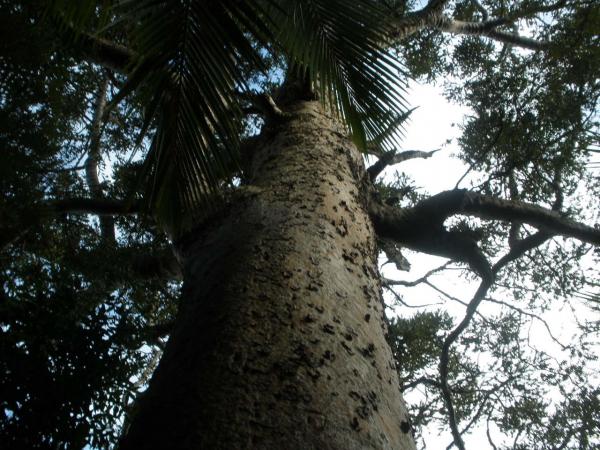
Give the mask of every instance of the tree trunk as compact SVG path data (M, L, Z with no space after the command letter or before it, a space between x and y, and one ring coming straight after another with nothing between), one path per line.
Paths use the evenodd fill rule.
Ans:
M184 259L184 296L179 317L162 359L146 393L140 401L140 409L121 445L121 449L414 449L411 426L401 395L391 352L384 338L386 330L376 263L377 258L373 228L366 213L361 181L366 175L360 154L316 101L302 101L289 106L290 119L265 132L253 156L250 185L210 226L197 231L181 245Z

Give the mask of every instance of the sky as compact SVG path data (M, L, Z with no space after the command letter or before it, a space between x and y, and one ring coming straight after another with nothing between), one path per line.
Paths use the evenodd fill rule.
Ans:
M383 175L384 179L391 179L393 171L397 170L407 173L414 181L416 186L431 195L454 187L467 168L456 156L458 149L456 140L460 135L460 130L457 125L470 110L466 107L450 103L443 97L441 87L412 82L407 95L412 107L417 106L405 128L400 150L414 150L429 151L440 148L431 158L409 160L386 170ZM385 265L382 270L384 276L391 279L414 280L424 275L427 271L444 263L446 259L419 253L403 251L404 256L408 258L411 268L409 272L399 272L390 264ZM445 449L452 440L449 428L441 431L433 427L421 430L427 450ZM438 296L427 287L415 287L408 292L404 299L411 304L439 303ZM442 276L443 280L440 284L446 291L467 300L475 288L461 281ZM487 449L489 446L485 434L477 433L473 436L464 440L468 448ZM402 315L407 314L406 308L397 307L387 311L391 315ZM459 317L464 313L464 309L450 304L452 316ZM420 395L416 392L406 397L407 402L418 401Z
M386 170L383 178L390 180L394 170L404 172L414 180L416 185L423 193L434 194L444 190L453 189L468 167L455 156L459 150L455 140L460 136L460 124L469 108L446 102L441 87L412 82L407 96L413 106L419 107L411 116L411 120L406 129L400 150L416 150L429 151L442 148L430 158L409 160ZM417 279L433 268L442 265L446 259L409 251L402 252L409 261L412 269L408 272L400 272L390 263L381 268L384 278L409 281ZM411 305L435 304L429 310L444 308L455 318L455 323L464 316L464 306L446 299L429 287L423 285L402 291L404 300ZM555 337L567 344L577 327L573 315L576 311L566 311L563 303L541 315L549 324ZM446 292L467 303L477 289L477 283L468 283L454 271L432 277L431 281ZM435 426L422 430L426 448L431 450L444 449L453 441L449 428L440 431ZM531 339L540 350L556 354L559 347L549 337L543 323L534 320L529 329ZM481 427L468 436L464 436L466 448L481 450L491 449L485 433L485 427ZM388 310L388 314L405 316L416 311L405 307L393 307ZM485 302L480 305L479 310L486 313L498 312L498 306ZM417 402L422 396L417 391L406 396L407 402ZM459 186L468 188L468 176ZM502 291L494 297L504 298ZM387 302L393 301L388 293ZM503 440L498 438L497 444Z

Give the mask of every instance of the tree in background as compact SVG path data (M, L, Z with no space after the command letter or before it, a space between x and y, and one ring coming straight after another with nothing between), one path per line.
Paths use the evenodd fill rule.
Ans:
M599 10L593 2L430 2L423 6L408 2L274 1L258 2L100 2L2 3L2 227L2 420L0 430L2 448L112 446L122 433L121 448L413 448L414 424L445 421L457 448L464 448L462 436L479 423L493 424L516 448L589 448L597 444L599 405L592 358L599 322L581 318L581 340L563 345L566 364L538 351L525 351L524 328L554 302L577 295L584 306L597 311L597 274L579 272L579 260L600 242L600 232L587 224L597 220L597 179L589 176L589 158L597 149L598 46ZM429 195L414 188L404 174L389 186L378 181L383 170L411 158L436 157L430 152L398 149L398 129L410 115L402 89L407 75L446 80L448 95L473 109L463 128L460 157L470 166L472 187ZM400 267L407 268L401 247L449 259L441 269L458 268L481 284L456 325L444 311L424 311L386 324L380 289L431 282L434 272L417 281L381 280L376 266L379 250ZM411 422L399 392L425 386L428 401L414 406ZM502 304L494 318L477 311L482 302ZM366 169L360 151L377 159ZM552 386L563 400L545 398ZM490 363L478 361L477 353L487 354ZM139 395L157 365L147 391Z

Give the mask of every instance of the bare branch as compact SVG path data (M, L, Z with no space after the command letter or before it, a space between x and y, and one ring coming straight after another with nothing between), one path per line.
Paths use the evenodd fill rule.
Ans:
M240 98L250 103L250 106L243 109L243 112L247 114L259 114L264 116L267 121L280 121L288 117L288 114L281 110L273 98L268 93L244 93L239 95Z
M409 150L398 153L392 151L382 154L378 161L367 169L371 181L374 181L379 174L387 167L393 165L412 159L420 158L427 159L440 150L441 149L435 149L428 152L416 150Z
M465 450L465 446L458 428L453 402L448 380L449 351L450 347L467 327L481 302L486 295L493 282L493 279L482 279L481 283L474 296L468 305L465 316L456 328L452 330L443 343L442 350L440 357L440 382L442 394L448 414L449 422L455 445L461 450Z
M499 42L505 43L533 50L542 50L548 48L548 43L516 34L498 30L497 27L504 20L496 20L484 22L469 22L452 19L444 16L437 21L435 27L441 31L456 34L482 36L490 38Z
M576 238L584 242L600 246L600 230L574 221L555 211L535 205L523 202L505 200L498 198L479 194L465 190L452 190L442 192L423 201L414 208L419 215L424 214L430 218L438 221L457 214L474 216L484 219L500 220L509 222L518 221L531 225L550 234Z
M492 439L489 426L489 421L490 423L489 417L488 420L486 422L486 434L488 442L491 446L493 450L498 450L497 446L495 444Z
M484 36L500 42L534 50L542 50L548 47L548 43L497 29L502 25L508 25L521 18L545 11L539 10L526 10L518 11L509 16L488 20L488 13L477 0L474 0L477 8L483 16L483 22L471 22L452 19L443 13L443 8L446 2L430 2L422 9L408 14L402 17L391 17L390 24L393 29L390 38L392 42L397 42L423 29L432 28L444 32L456 34ZM558 10L562 5L558 6L561 2L556 3L550 11Z
M516 306L506 302L499 300L494 299L491 297L487 297L483 300L504 306L521 314L532 318L537 320L543 324L546 329L548 334L552 340L564 350L566 350L568 347L561 343L553 334L547 322L538 315L524 310Z
M450 300L460 304L467 307L469 303L451 295L429 281L425 281L424 284L425 284L443 296ZM484 322L489 323L489 320L482 314L477 311L475 314Z
M429 271L422 277L416 280L412 281L392 280L387 278L383 279L383 284L388 286L392 286L397 285L407 287L413 287L426 282L430 276L447 268L451 261L448 261L442 265L433 269Z
M76 40L79 43L78 48L82 51L84 56L89 61L101 65L101 66L119 73L125 73L129 67L131 67L136 57L135 53L122 45L85 33L77 33Z
M420 308L437 305L442 303L436 302L438 303L432 303L416 305L411 305L405 302L403 298L392 288L386 285L384 280L383 284L383 288L388 290L394 296L398 303L405 307L410 308Z

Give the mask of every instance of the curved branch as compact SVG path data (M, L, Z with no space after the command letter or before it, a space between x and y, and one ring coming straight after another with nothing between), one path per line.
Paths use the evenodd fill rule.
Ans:
M448 32L454 34L459 34L481 36L487 37L500 42L518 46L532 50L542 50L548 48L548 43L516 34L503 31L497 30L497 26L503 22L503 19L481 22L470 22L457 20L444 16L439 19L435 26L439 31Z
M126 47L121 45L92 35L87 33L81 33L71 30L71 40L75 40L78 49L82 52L85 59L101 66L119 73L126 73L127 69L132 66L136 57L135 53Z
M412 159L420 158L427 159L440 150L439 148L428 152L416 150L409 150L398 153L392 151L384 153L379 159L379 160L367 169L367 172L371 181L374 181L377 177L386 167L397 164Z
M473 298L468 304L466 313L464 317L457 327L448 335L443 344L440 359L440 382L442 394L448 412L449 422L455 445L461 450L466 450L460 433L456 419L451 392L448 382L449 351L450 347L467 327L475 314L478 306L485 297L489 289L493 283L492 279L483 279Z
M440 381L442 393L448 412L450 425L455 444L460 450L464 450L464 444L456 421L451 392L448 383L448 373L449 353L450 347L458 338L463 331L467 328L476 312L479 305L485 298L489 290L495 281L497 275L502 268L512 261L518 258L528 251L540 245L550 236L543 232L539 232L520 241L511 248L509 252L494 265L491 270L491 276L488 278L483 278L474 296L467 306L466 313L459 325L454 329L450 333L445 339L440 357Z
M448 377L449 350L452 345L469 325L479 305L483 301L501 269L530 250L537 247L556 234L572 237L600 246L600 230L573 221L553 210L518 201L511 201L483 195L465 190L452 190L440 193L421 202L412 208L394 208L377 201L370 202L369 211L377 233L386 238L392 239L410 248L468 263L481 276L481 282L474 296L467 306L465 315L461 321L445 339L440 357L440 382L442 394L448 413L450 426L455 444L460 449L464 449L464 444L457 424ZM443 224L446 219L457 214L476 216L481 218L526 223L536 227L541 230L523 239L512 237L510 250L491 267L484 255L477 245L476 238L464 232L446 230Z
M266 93L256 93L248 92L246 93L239 93L238 96L241 100L247 101L250 105L242 109L245 114L256 114L263 115L267 121L276 122L286 119L289 115L283 111L281 109L272 97Z
M395 280L384 278L381 283L388 286L393 286L397 285L407 287L414 287L422 283L427 282L429 277L438 272L442 271L446 269L450 263L449 261L429 271L424 275L420 278L413 281Z
M548 48L548 43L497 29L499 26L510 24L521 18L545 11L533 9L518 11L510 16L489 20L487 11L475 0L476 7L482 13L484 20L480 22L475 22L456 20L443 14L444 1L437 2L435 1L429 2L427 6L420 10L408 14L402 17L392 17L390 24L393 30L390 34L391 41L396 43L417 32L427 28L432 28L442 32L446 32L454 34L473 35L484 36L500 42L534 50L542 50ZM553 11L563 6L563 2L558 2L548 10Z
M528 224L552 235L558 235L575 238L594 245L600 245L600 229L588 226L572 220L555 211L525 202L506 200L461 189L442 192L419 203L414 209L420 214L435 218L439 221L458 214L478 217L484 219L498 220L511 222L516 221Z

